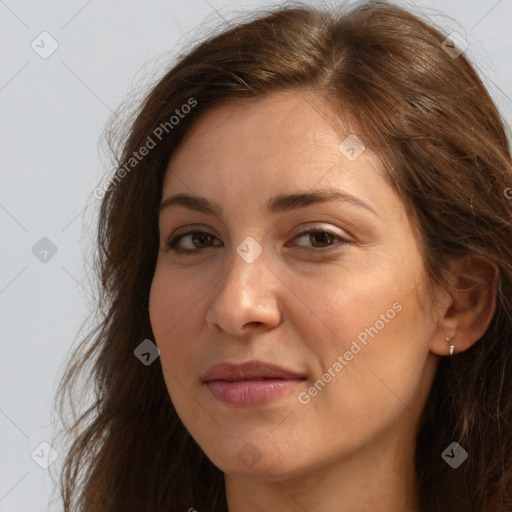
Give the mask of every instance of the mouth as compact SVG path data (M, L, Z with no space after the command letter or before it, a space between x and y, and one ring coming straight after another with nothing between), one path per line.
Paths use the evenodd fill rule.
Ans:
M261 405L289 393L295 387L301 383L304 379L258 379L254 380L243 380L235 381L215 380L207 382L206 385L214 397L218 400L226 404L234 406L252 406Z
M272 364L258 361L251 361L243 364L223 363L211 367L201 379L215 398L225 404L233 406L254 406L264 404L291 392L291 390L306 379L303 375Z
M230 382L245 380L281 379L286 380L304 378L302 374L289 370L271 363L267 363L260 361L249 361L244 363L236 363L226 362L217 364L208 369L208 370L201 379L205 382L216 380L222 380Z

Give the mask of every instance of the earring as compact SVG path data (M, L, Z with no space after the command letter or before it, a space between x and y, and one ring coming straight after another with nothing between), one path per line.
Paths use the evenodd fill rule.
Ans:
M450 344L449 348L450 356L452 356L455 348L453 344ZM453 338L445 337L446 341L449 343Z

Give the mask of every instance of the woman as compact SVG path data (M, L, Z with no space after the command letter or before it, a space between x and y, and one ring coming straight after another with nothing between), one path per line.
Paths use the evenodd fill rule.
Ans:
M74 441L61 480L66 511L323 511L512 511L512 312L512 204L505 192L512 184L512 163L503 121L475 71L451 40L409 12L385 2L371 2L338 14L305 7L281 8L206 40L181 59L149 93L124 142L117 172L102 195L97 259L105 318L83 343L61 386L62 399L87 363L92 363L97 400L73 426Z

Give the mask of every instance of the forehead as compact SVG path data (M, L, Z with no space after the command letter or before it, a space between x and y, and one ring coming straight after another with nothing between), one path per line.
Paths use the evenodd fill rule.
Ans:
M325 186L334 187L357 196L381 209L385 204L398 199L383 177L382 165L378 157L367 148L355 159L349 159L340 149L340 145L346 138L356 136L345 131L342 124L335 119L332 111L320 97L308 92L283 91L252 99L235 100L216 106L205 112L191 127L169 161L162 193L163 198L175 193L192 193L208 197L219 204L229 200L237 209L256 202L264 204L270 196L283 193L293 193ZM399 212L401 205L385 205Z
M291 136L303 137L306 133L310 137L317 129L324 133L326 127L333 123L334 118L325 101L319 96L305 90L290 90L273 92L264 96L253 98L233 100L213 107L205 112L199 122L192 126L188 136L203 136L211 130L222 132L229 130L236 124L237 136L257 135L262 138L283 140ZM319 138L326 134L320 133Z
M232 167L239 172L252 166L256 166L261 170L268 166L275 171L281 167L297 169L304 166L326 164L336 165L340 163L339 143L349 134L343 132L342 126L322 98L307 91L278 91L259 98L235 100L214 107L204 112L200 118L193 124L172 156L168 166L173 172L186 167L189 172L196 170L217 168L218 171Z

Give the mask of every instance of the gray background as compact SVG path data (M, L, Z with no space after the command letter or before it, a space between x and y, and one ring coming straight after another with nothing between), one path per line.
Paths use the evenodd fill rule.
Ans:
M30 455L45 461L49 449L40 446L40 442L52 442L56 425L51 412L52 401L65 358L79 338L80 329L95 304L90 266L98 201L92 194L110 167L99 139L113 111L134 92L158 77L171 57L216 26L226 25L240 13L257 6L276 5L262 0L232 3L219 0L84 1L0 1L0 14L2 51L0 71L0 162L1 168L0 205L1 240L0 267L0 512L62 510L51 478L57 474L62 456L48 470L40 467ZM476 66L509 124L512 120L512 35L510 27L512 0L420 1L413 2L395 2L424 12L447 33L456 30L470 42L466 54ZM59 44L57 50L45 60L30 46L34 40L40 52L50 49L50 39L40 40L44 30ZM38 241L46 236L57 249L56 254L41 252L47 243ZM448 21L424 9L436 8L454 19ZM62 455L63 446L53 446Z

